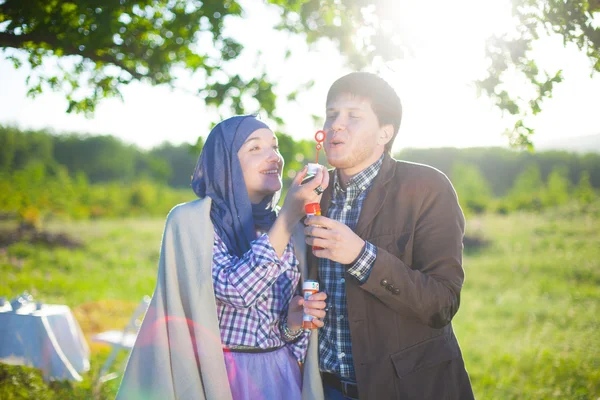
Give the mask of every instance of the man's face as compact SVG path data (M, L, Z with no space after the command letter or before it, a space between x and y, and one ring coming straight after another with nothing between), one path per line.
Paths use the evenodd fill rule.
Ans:
M354 175L371 165L383 154L385 144L390 139L385 139L394 128L390 125L380 126L378 119L371 106L370 100L348 94L342 94L327 105L326 118L324 129L327 133L324 147L329 164L336 168L343 170L349 175Z

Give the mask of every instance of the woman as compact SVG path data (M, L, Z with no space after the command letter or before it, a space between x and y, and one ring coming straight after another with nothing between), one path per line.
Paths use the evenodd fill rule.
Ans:
M306 268L301 220L304 214L304 204L317 201L328 182L328 174L320 170L312 181L300 186L307 169L297 175L288 191L283 207L277 216L275 207L279 197L283 164L273 132L263 123L252 116L238 116L223 121L213 129L207 139L192 179L192 186L200 200L178 206L171 211L165 227L156 289L129 360L117 398L130 399L262 399L299 399L301 387L299 362L303 361L310 337L312 354L316 355L316 337L301 329L303 311L314 316L314 324L321 327L325 311L325 293L316 293L309 302L296 295L302 268ZM312 356L305 366L304 387L317 392L304 395L319 398L318 365Z

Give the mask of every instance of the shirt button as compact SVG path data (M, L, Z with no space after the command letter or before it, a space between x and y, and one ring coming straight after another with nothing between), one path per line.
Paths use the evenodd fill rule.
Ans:
M361 190L365 190L366 188L366 186L361 186Z
M342 278L338 281L343 284L344 282L345 284L345 278Z
M342 320L344 317L345 316L342 315L338 316L338 320Z
M340 359L345 357L345 353L343 352L339 354L338 353L338 358L340 358Z
M345 207L347 211L348 210L351 210L352 207L349 205Z

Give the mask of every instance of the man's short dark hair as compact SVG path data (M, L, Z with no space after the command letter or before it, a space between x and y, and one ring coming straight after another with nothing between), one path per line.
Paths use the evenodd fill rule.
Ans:
M385 151L391 154L391 149L399 130L402 116L402 107L400 99L395 91L385 80L374 74L366 72L354 72L340 78L333 83L329 90L327 97L326 104L329 104L343 94L348 94L369 100L372 108L378 119L380 125L384 125L389 124L393 125L394 130L392 138L385 146Z

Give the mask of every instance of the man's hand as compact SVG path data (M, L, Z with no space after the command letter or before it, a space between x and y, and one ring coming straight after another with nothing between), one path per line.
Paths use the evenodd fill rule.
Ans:
M313 316L313 324L319 328L324 326L323 319L326 314L325 307L326 309L326 303L325 301L327 297L326 293L322 292L318 292L310 296L310 300L305 301L303 297L298 295L293 297L288 308L288 326L290 330L295 331L302 327L302 319L303 313L305 313Z
M312 246L322 247L320 250L313 249L313 254L318 257L322 258L326 258L342 264L351 264L357 259L365 245L365 241L358 236L347 226L342 223L323 216L312 216L305 220L306 226L304 230L306 237L306 243Z

